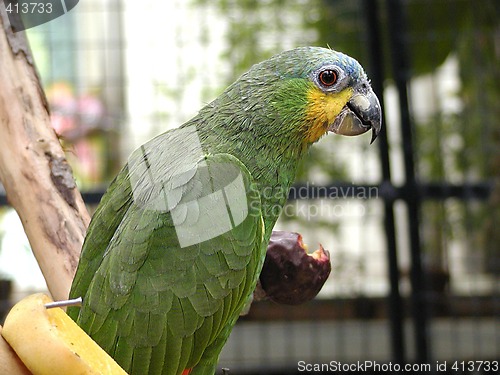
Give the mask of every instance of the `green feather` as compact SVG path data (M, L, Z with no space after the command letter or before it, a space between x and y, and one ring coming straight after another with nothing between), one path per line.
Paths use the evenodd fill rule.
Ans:
M127 340L123 337L118 337L117 341L112 350L108 353L113 356L119 365L123 368L130 369L132 363L134 352L136 349L136 345L133 345Z

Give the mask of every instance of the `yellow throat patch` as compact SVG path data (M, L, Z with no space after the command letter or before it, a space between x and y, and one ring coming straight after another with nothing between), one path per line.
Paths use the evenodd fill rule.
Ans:
M327 132L328 126L332 124L342 109L347 103L351 97L353 92L352 88L347 88L339 92L331 93L324 93L314 85L308 92L308 105L306 111L306 115L307 127L305 139L308 143L314 143Z

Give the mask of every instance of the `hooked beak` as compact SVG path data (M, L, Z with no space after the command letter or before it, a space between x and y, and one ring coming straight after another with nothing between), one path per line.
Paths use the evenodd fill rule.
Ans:
M333 123L328 130L340 135L351 136L360 135L372 129L372 136L370 144L375 140L379 133L381 128L381 109L379 101L369 84L365 82L356 87L351 98L341 111Z

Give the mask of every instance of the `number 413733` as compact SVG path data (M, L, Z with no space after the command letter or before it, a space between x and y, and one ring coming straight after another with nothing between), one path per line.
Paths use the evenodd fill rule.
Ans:
M454 371L458 371L462 372L467 371L481 371L489 372L489 371L497 373L499 370L499 361L490 361L472 360L467 361L455 361L450 368Z
M14 3L10 2L6 5L6 13L29 14L48 14L52 13L53 9L53 4L50 2L24 2L20 4L18 2Z

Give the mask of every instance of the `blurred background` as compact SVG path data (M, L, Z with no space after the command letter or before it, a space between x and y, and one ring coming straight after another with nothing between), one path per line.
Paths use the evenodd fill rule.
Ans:
M494 0L231 0L152 1L86 0L62 17L27 31L51 109L54 129L59 134L79 186L91 211L132 150L158 133L181 125L253 64L280 51L303 45L328 46L357 58L365 68L383 105L385 119L382 133L371 147L368 135L352 138L331 135L322 139L302 165L298 179L276 228L300 232L312 251L321 243L331 254L332 274L317 299L304 305L292 307L265 302L254 303L248 315L240 319L222 355L220 364L235 374L283 374L306 373L297 363L320 364L335 361L348 364L366 360L381 363L427 363L437 372L436 363L446 361L449 372L483 373L463 361L496 360L500 359L500 105L500 4ZM0 184L0 320L15 300L46 287L16 214L9 206Z

